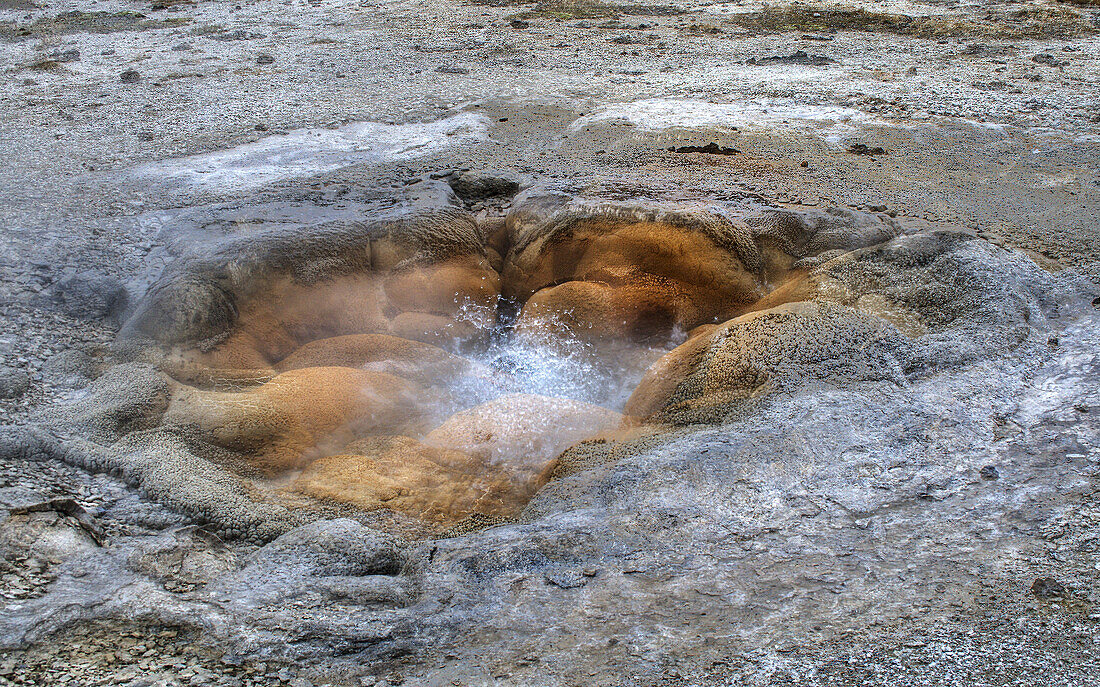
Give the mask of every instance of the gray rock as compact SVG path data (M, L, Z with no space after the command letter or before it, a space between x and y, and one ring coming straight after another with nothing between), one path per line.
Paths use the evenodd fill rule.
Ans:
M93 270L80 272L68 273L52 285L37 301L38 305L52 308L72 317L91 319L116 319L122 316L129 301L127 290L118 280Z
M25 370L7 367L0 367L0 399L9 399L18 398L22 396L30 389L32 381L31 376Z
M105 363L103 352L92 349L92 353L76 348L62 351L46 359L41 368L43 374L50 384L66 388L78 388L86 386L89 382L99 376Z
M478 226L471 216L453 206L457 201L445 184L422 184L408 190L404 205L370 221L362 221L355 215L332 218L315 212L308 232L297 224L273 223L269 230L202 243L188 241L185 255L168 266L152 285L120 332L120 339L143 343L151 340L164 344L196 343L225 336L237 323L240 307L255 284L284 275L306 282L315 282L344 274L372 270L369 245L394 246L406 260L433 261L456 255L484 253ZM446 189L449 196L440 193L438 185ZM235 224L243 221L238 212Z
M806 302L741 322L750 345L739 349L733 335L719 341L690 373L719 372L684 388L685 406L752 381L751 403L727 403L707 421L649 427L653 433L610 440L539 491L518 520L458 536L406 542L348 518L336 518L231 470L233 455L205 444L183 428L159 425L174 384L147 364L119 364L90 385L83 402L49 411L38 425L6 431L0 456L12 462L50 458L115 475L224 539L243 539L259 545L186 541L193 532L162 532L90 552L65 565L43 594L0 617L0 644L17 647L81 620L138 619L199 629L202 640L239 656L270 656L269 675L286 663L341 654L359 666L426 665L446 656L435 677L534 665L582 685L593 671L645 676L674 661L685 673L737 652L770 658L792 638L844 630L858 623L904 624L915 612L933 616L974 600L1009 559L1034 548L1040 524L1091 488L1092 450L1100 447L1100 417L1073 409L1096 407L1100 360L1100 316L1089 304L1096 290L1072 272L1047 272L1027 257L959 231L904 232L885 217L848 211L759 211L736 225L715 209L691 213L604 199L587 203L566 195L542 200L509 217L517 251L588 217L691 222L751 267L775 244L804 264ZM396 233L426 251L442 226L461 250L476 250L479 227L451 207L443 224L336 222L308 229L267 226L241 234L196 220L219 238L188 249L153 288L138 327L168 343L225 334L249 285L273 275L320 279L365 265L352 247ZM121 497L109 513L138 520L141 510ZM184 591L179 568L206 570ZM990 464L998 467L997 481L976 478ZM177 308L163 321L153 315L164 305Z
M505 198L513 196L520 191L520 178L516 175L508 173L479 171L463 171L447 180L451 187L458 196L465 200L478 200L496 197Z
M57 429L66 428L80 438L109 444L136 430L150 429L156 426L167 407L170 391L166 379L150 366L137 363L128 363L113 367L90 387L85 401L71 404L60 404L43 411L42 419Z
M58 51L50 54L50 59L59 62L72 62L80 60L80 51L77 49L69 49L62 51Z
M316 522L294 529L266 545L255 554L250 564L253 569L278 570L292 569L301 574L322 575L396 575L404 564L401 544L391 537L367 528L353 520L341 519Z
M560 569L556 569L545 572L544 577L548 583L562 589L573 589L585 586L589 579L581 572L576 570Z
M1036 579L1031 586L1031 590L1034 596L1041 599L1046 599L1057 598L1066 596L1066 589L1059 581L1052 577L1042 577Z

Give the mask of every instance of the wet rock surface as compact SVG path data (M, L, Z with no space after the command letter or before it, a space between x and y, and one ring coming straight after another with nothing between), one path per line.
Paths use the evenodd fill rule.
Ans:
M798 624L822 640L847 628L854 613L882 627L1002 589L1040 548L1040 523L1080 502L1095 468L1091 408L1095 368L1095 286L1073 271L1048 271L1028 257L952 227L929 227L883 214L738 205L678 206L659 189L634 188L650 201L626 200L614 189L529 194L516 199L508 216L500 291L523 304L510 336L529 337L523 321L547 284L596 284L625 291L700 272L700 261L740 295L712 306L687 296L687 312L705 311L678 347L665 320L609 319L569 305L553 308L574 319L539 331L536 346L589 339L589 327L601 326L598 342L664 336L667 353L641 379L622 416L597 406L536 396L508 395L442 419L425 417L416 398L434 383L421 366L462 375L485 364L393 335L386 320L338 320L361 331L330 340L324 314L298 336L315 338L283 360L264 356L267 373L248 378L223 374L226 359L206 358L207 381L233 378L230 392L173 377L178 357L207 339L206 300L191 297L222 277L221 256L206 263L185 252L160 278L184 291L153 286L118 340L120 354L152 361L116 364L89 387L85 398L45 410L38 422L8 433L3 449L9 460L65 463L118 474L153 499L218 534L205 540L187 529L68 551L44 592L28 593L2 627L11 647L40 642L74 622L114 623L136 616L158 627L182 627L234 656L282 661L322 660L327 670L403 666L429 677L465 671L523 682L554 674L573 681L600 665L637 675L669 670L703 679L713 667L710 646L765 651ZM294 271L316 259L340 279L373 272L375 263L348 263L355 250L324 226L261 249L246 273L265 281L275 264ZM1092 601L1044 579L1017 592L1087 611ZM386 234L399 242L451 236L451 224L406 222ZM681 613L685 594L693 599L680 630L639 632L638 619ZM269 297L238 276L233 316ZM225 342L251 323L229 317L215 324ZM693 268L645 259L659 251L691 260ZM264 482L304 465L290 489ZM404 269L452 260L446 249ZM172 313L167 328L142 325L160 312ZM223 238L199 254L228 255ZM16 560L34 589L34 562ZM591 637L608 639L597 652L580 648ZM1057 417L1074 407L1072 436ZM577 593L587 599L584 620L574 616ZM436 537L463 518L462 536ZM532 640L542 646L537 663L528 660ZM449 655L444 668L426 657ZM370 369L381 358L392 372Z
M629 392L654 351L667 350L682 333L755 309L810 297L801 264L880 243L907 230L892 217L847 211L784 210L740 204L685 205L664 199L666 190L634 188L649 200L625 198L617 188L590 189L584 197L542 187L516 198L503 223L486 222L498 238L460 210L413 207L378 222L330 222L222 238L183 252L156 280L118 336L118 355L136 360L111 369L87 389L87 400L47 410L40 423L15 431L8 445L14 455L46 455L117 473L146 491L163 494L166 504L209 519L218 535L264 541L274 533L329 512L297 497L414 515L450 525L468 516L512 517L555 468L555 456L573 443L658 416L668 398L636 403L630 420L583 397L587 362L598 375L610 360L622 369L603 381ZM768 335L779 349L770 365L818 365L823 356L850 357L841 339L867 346L867 333L890 325L864 325L845 309L830 312L833 341L797 326ZM864 373L843 379L897 378L901 365L885 347ZM743 391L733 378L707 382L722 398L756 394L770 372L762 369ZM532 370L550 375L552 394L516 394ZM256 480L286 479L305 467L289 493ZM486 259L491 243L504 254L499 274ZM567 353L560 370L546 368L560 348ZM596 390L603 403L615 403L613 389ZM511 359L492 358L500 338ZM498 302L519 306L513 323ZM808 338L809 353L786 350ZM619 357L640 357L632 373ZM258 505L242 520L241 506L251 501ZM410 333L407 316L424 323ZM657 385L677 380L661 373Z
M0 684L260 685L519 684L1087 684L1097 672L1098 385L1095 109L1098 58L1094 11L1087 4L965 8L653 7L574 3L448 5L446 13L417 4L300 6L291 25L264 3L240 7L168 2L141 8L0 2L0 49L10 64L0 126L11 164L0 167L4 249L0 261Z

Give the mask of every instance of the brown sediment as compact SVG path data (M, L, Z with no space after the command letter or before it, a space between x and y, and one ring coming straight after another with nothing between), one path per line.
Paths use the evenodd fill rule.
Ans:
M477 366L471 361L428 343L384 334L354 334L315 340L304 345L274 365L274 370L283 371L322 366L336 366L365 369L393 374L410 379L424 385L473 371ZM488 370L477 370L483 374L488 374Z
M510 517L518 513L537 489L545 483L553 466L550 460L540 470L518 475L504 467L489 466L479 457L459 451L431 446L403 436L387 436L361 440L344 447L343 453L318 459L309 465L289 489L316 498L355 506L364 510L384 508L436 523L452 524L472 515Z
M1074 37L1094 34L1098 29L1073 9L1053 6L1032 7L988 12L984 18L941 16L912 17L908 15L841 6L792 5L788 6L766 6L758 11L729 15L726 20L745 29L764 32L805 31L819 32L845 30L888 33L925 38L955 37L1028 38ZM1095 4L1098 0L1068 0L1080 5Z
M332 442L338 436L352 437L363 434L384 432L415 424L420 414L419 388L414 384L389 374L339 367L313 367L283 373L252 390L241 392L216 392L183 387L176 390L163 419L165 425L193 428L213 444L245 455L252 466L269 475L299 467L322 442Z
M577 336L596 340L614 338L642 339L652 336L669 336L675 329L686 330L707 322L721 321L746 308L764 294L753 263L748 265L741 254L722 246L705 233L664 222L612 222L595 220L578 222L567 231L536 241L509 255L504 274L504 293L525 304L516 327L520 329L537 328L554 313L564 313Z

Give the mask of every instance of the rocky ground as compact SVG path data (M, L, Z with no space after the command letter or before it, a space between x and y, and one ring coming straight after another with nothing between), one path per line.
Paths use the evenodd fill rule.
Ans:
M575 2L249 2L0 0L0 220L0 424L20 427L60 402L78 400L111 363L108 346L150 282L188 243L226 234L266 198L325 196L326 214L373 212L423 178L455 182L463 170L491 171L526 184L536 183L675 188L685 201L699 198L812 208L837 206L962 227L998 246L1020 250L1053 274L1063 267L1100 281L1100 8L1089 2L984 3L917 2L768 6L756 2L640 5ZM274 585L287 599L255 598L241 580L292 565L254 544L221 540L107 472L91 473L54 458L30 461L8 451L0 462L0 595L5 611L0 684L256 685L489 684L870 684L1077 685L1100 681L1098 427L1096 316L1084 310L1010 355L899 390L883 387L762 411L783 437L756 436L757 423L683 437L577 489L615 517L546 508L558 518L400 549L411 572L366 590L345 570L336 586L320 568L300 571L305 587ZM920 467L866 507L818 457L803 466L834 503L771 505L805 487L742 446L745 474L699 459L733 486L725 493L688 469L681 485L662 482L662 465L710 451L736 433L797 455L830 431L806 418L832 417L877 471L896 450ZM1089 302L1088 286L1045 285L1067 311ZM520 564L532 546L555 562L532 581ZM1006 283L1039 284L1026 269L993 261ZM465 194L468 209L495 214L503 201ZM314 207L304 201L279 207L291 225ZM651 509L641 525L624 516L632 497ZM477 577L488 556L505 575ZM949 456L967 468L956 475L935 461ZM348 187L377 190L348 201L339 194ZM738 531L712 532L717 512ZM613 549L627 540L653 557ZM679 488L688 508L662 500ZM691 541L669 543L689 521ZM1013 498L989 496L1000 483ZM348 541L375 541L356 529Z

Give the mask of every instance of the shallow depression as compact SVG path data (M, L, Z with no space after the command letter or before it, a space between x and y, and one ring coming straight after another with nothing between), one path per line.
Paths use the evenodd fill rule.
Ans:
M561 454L581 442L613 442L668 421L658 414L673 401L697 415L711 405L710 393L676 394L710 345L728 339L719 325L759 310L803 300L818 287L807 279L812 256L832 256L894 237L900 230L890 217L842 211L799 211L622 197L614 187L592 197L537 187L517 195L504 217L473 217L446 200L437 208L400 209L362 221L332 220L309 228L278 226L229 235L181 258L166 269L122 331L119 342L153 356L170 379L169 401L156 426L186 440L195 458L228 470L296 513L332 507L412 519L439 531L469 518L513 518L557 472ZM831 317L828 312L806 307L774 315L782 322ZM769 375L749 369L732 385L750 395Z
M647 368L671 347L617 342L602 347L579 338L564 327L554 340L506 331L489 332L480 346L465 347L464 364L443 366L419 365L405 358L385 357L365 363L358 369L402 379L417 377L421 387L411 394L405 413L367 429L340 427L315 439L315 446L306 449L303 469L292 468L261 484L368 509L382 506L422 518L448 521L473 514L512 516L547 479L560 453L580 441L619 430L627 421L620 412ZM387 400L370 386L349 389L349 393L373 398L371 405L384 405Z

